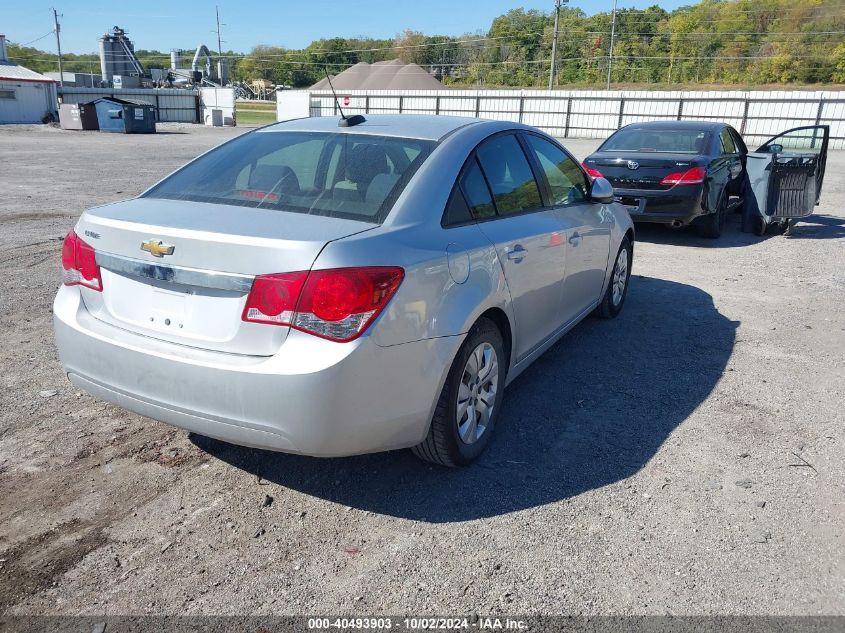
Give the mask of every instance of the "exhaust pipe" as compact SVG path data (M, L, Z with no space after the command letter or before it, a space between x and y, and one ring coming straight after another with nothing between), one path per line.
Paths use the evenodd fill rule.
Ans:
M681 228L683 225L681 221L679 220L673 220L670 225L673 228Z

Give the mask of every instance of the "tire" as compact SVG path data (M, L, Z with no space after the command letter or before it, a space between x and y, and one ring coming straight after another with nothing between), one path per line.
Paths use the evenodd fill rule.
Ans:
M626 235L623 239L615 259L608 286L600 304L595 310L595 314L601 318L609 319L614 318L621 312L627 293L630 278L633 252L632 244ZM624 271L620 269L624 265Z
M777 225L777 230L779 234L783 235L787 235L790 231L794 224L793 220L789 219L785 219L780 221Z
M493 322L482 317L473 327L456 355L438 400L426 439L420 444L412 448L412 452L421 459L443 466L454 467L467 465L479 457L489 443L501 408L508 362L501 333ZM489 413L482 432L478 432L485 417L471 402L484 403L486 393L488 402L492 399L492 409L486 409ZM482 361L481 366L482 370L473 374L473 363L478 364L480 350ZM463 407L464 413L459 420L460 407L459 396L470 405ZM485 380L481 380L481 387L475 380L480 377L493 380L484 390ZM485 363L496 375L484 374ZM474 437L471 432L472 427L477 431ZM473 426L472 420L478 421Z
M702 236L713 239L721 237L725 223L727 212L727 193L723 192L720 198L716 211L700 218L696 226L697 233Z
M747 176L744 171L742 175L743 181L739 193L742 202L733 209L732 212L737 214L741 213L745 213L746 209L749 205L748 200L748 196L753 195L747 179Z

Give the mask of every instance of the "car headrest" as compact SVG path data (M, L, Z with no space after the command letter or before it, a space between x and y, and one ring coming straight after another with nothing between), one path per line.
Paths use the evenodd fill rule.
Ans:
M368 203L372 203L373 207L373 214L377 211L400 177L398 174L389 174L383 173L375 176L366 191L365 200Z
M385 150L380 146L373 144L358 144L352 148L347 159L346 171L347 179L358 184L360 189L366 188L377 174L386 174L390 171Z
M269 192L273 192L290 195L300 195L301 193L298 178L291 168L285 165L257 165L250 174L249 183L249 188L256 191Z

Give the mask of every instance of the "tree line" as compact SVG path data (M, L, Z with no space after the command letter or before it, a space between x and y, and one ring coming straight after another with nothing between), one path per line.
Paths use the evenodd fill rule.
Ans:
M644 10L619 9L614 24L611 12L588 15L579 8L560 8L555 85L599 86L607 80L608 62L612 59L610 78L614 84L713 84L732 85L845 83L845 3L841 0L706 0L670 11L655 5ZM457 36L433 35L407 30L390 39L364 38L332 38L316 40L302 50L269 45L257 45L248 54L224 53L231 61L233 79L244 81L264 78L278 85L306 87L322 79L326 68L333 75L359 62L370 63L395 59L418 64L449 86L530 87L547 85L551 66L554 13L516 8L494 19L488 30ZM9 54L19 63L40 72L56 69L55 56L40 50L10 44ZM64 55L66 71L99 72L98 55ZM169 52L140 50L136 53L145 68L163 68L169 66Z

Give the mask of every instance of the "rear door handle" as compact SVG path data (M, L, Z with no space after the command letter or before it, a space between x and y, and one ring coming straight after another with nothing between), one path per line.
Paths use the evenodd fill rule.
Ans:
M508 259L517 263L521 262L526 255L528 251L521 245L517 243L514 247L507 252L507 257Z
M573 246L577 246L580 242L582 238L582 237L579 233L575 232L568 239L569 243L573 245Z

